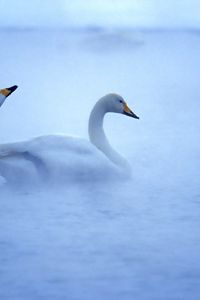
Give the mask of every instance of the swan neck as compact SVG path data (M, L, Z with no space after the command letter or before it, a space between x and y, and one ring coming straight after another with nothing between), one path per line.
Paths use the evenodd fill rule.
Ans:
M90 142L106 155L108 159L114 163L114 164L123 169L125 169L129 168L129 165L125 159L117 152L112 148L105 134L103 127L103 123L105 114L110 111L108 106L107 108L106 104L103 98L102 97L96 104L91 112L89 119L89 125L88 130L89 134Z
M98 148L102 150L101 147L104 142L105 142L106 138L104 131L103 126L104 117L107 111L106 110L104 106L105 105L102 105L101 101L98 101L92 110L89 119L89 126L88 130L89 134L90 142L96 146Z

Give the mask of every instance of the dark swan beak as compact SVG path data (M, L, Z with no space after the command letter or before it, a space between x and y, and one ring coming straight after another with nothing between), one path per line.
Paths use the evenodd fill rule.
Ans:
M19 86L15 85L8 88L2 89L0 89L0 94L2 94L5 98L12 94L18 87Z
M140 119L139 118L133 111L132 112L126 103L124 105L124 109L123 114L128 115L126 116L132 117L136 119Z
M6 97L7 97L13 93L18 87L19 86L16 85L12 86L8 88L7 88L4 90L8 92L7 93Z

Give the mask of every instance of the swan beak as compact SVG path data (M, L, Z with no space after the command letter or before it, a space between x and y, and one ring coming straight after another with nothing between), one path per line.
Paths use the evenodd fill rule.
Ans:
M133 111L132 112L126 103L124 105L124 109L123 114L124 114L128 116L132 117L136 119L140 119L139 118Z
M7 97L13 93L18 87L19 86L15 85L8 88L2 89L1 88L0 92L3 96Z

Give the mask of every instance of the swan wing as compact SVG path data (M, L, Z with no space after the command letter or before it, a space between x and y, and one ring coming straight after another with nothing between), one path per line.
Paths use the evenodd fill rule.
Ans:
M0 146L0 175L10 182L16 180L21 177L25 177L25 179L38 176L39 179L47 179L52 178L58 181L72 181L95 180L95 178L102 179L109 174L109 170L113 168L112 163L94 146L90 142L86 140L74 137L58 135L51 135L47 136L42 136L28 141L8 144L4 144Z

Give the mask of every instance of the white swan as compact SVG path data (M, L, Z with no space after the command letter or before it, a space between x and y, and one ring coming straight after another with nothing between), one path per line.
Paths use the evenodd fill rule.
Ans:
M115 169L122 170L127 173L129 165L123 157L112 148L105 135L103 128L103 121L106 113L111 112L123 114L134 118L139 119L130 109L122 97L116 94L112 93L101 98L95 105L91 112L89 119L89 124L88 129L90 141L79 138L61 135L51 135L38 137L31 140L21 142L5 144L0 145L0 174L8 180L13 172L8 172L9 168L14 166L15 172L21 173L23 168L18 168L24 164L27 171L41 174L45 177L52 175L59 176L63 171L68 179L75 179L79 178L84 179L88 177L92 179L96 176L101 177L107 176L110 169ZM4 97L8 96L7 91L13 92L16 87L15 85L13 88L0 90L0 92Z
M7 97L13 93L17 88L19 86L14 85L14 86L8 88L2 89L0 89L0 107L1 107Z

